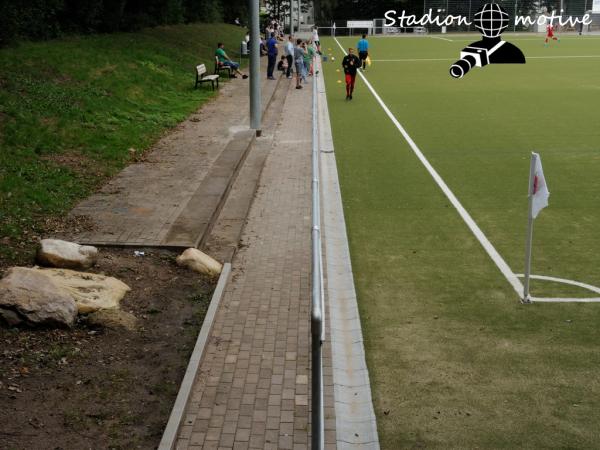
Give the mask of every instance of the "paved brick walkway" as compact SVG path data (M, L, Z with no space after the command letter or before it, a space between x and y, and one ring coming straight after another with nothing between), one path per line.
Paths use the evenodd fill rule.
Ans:
M76 206L70 214L88 216L95 227L89 231L83 230L66 237L77 242L98 245L119 245L185 247L195 246L229 179L224 176L229 175L239 158L240 149L234 147L241 144L245 150L250 140L248 136L248 113L249 107L248 80L237 79L222 85L217 99L209 102L157 142L141 162L129 165L99 191ZM263 104L267 104L275 88L275 83L262 79Z
M243 246L234 259L232 276L216 317L212 332L178 439L178 449L236 448L269 449L307 449L310 445L309 408L310 356L310 318L311 142L311 87L296 91L291 79L281 122L275 130L265 130L264 140L272 139L273 145L261 177L260 186L250 212L242 240ZM331 394L327 395L328 411L328 427L334 426ZM329 442L335 442L335 433L330 430L326 433Z

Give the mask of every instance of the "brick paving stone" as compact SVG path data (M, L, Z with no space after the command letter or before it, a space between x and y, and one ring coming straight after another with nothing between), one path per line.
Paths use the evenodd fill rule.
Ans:
M309 410L311 230L311 85L298 92L290 82L284 107L285 115L274 130L263 130L263 137L257 139L257 145L263 140L270 143L270 150L241 240L243 244L234 259L231 276L216 316L199 371L203 375L196 380L192 394L194 401L189 404L185 416L190 422L187 436L179 435L181 444L191 445L191 431L204 438L204 448L266 448L281 449L306 448L310 441Z
M235 437L234 434L222 434L219 442L219 446L221 447L225 447L230 448L233 446Z
M235 435L235 441L238 442L246 442L249 440L250 434L250 429L248 428L238 428Z

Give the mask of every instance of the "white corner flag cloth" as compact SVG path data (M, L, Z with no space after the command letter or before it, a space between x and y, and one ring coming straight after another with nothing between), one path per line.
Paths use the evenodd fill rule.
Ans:
M548 200L550 193L549 193L544 175L540 155L534 153L536 157L534 177L531 195L532 195L532 217L536 218L540 211L548 205Z

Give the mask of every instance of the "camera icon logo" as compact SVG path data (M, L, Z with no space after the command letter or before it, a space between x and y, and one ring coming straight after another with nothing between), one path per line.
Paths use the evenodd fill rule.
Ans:
M454 78L461 78L465 75L474 67L483 67L489 64L523 64L526 62L525 57L519 48L512 44L501 39L502 32L508 27L510 22L508 13L498 4L494 3L486 3L474 14L474 26L479 30L482 35L482 40L472 43L461 51L459 60L450 67L450 75Z

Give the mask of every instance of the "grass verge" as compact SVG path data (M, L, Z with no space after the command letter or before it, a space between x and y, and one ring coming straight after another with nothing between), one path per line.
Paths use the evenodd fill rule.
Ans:
M36 240L54 220L58 220L80 199L86 196L105 180L136 158L163 133L184 119L214 94L206 86L193 90L194 66L202 62L212 71L216 41L223 41L230 56L235 57L244 33L243 28L221 24L192 24L153 28L134 33L123 33L77 37L38 43L23 43L13 48L0 49L0 192L0 266L23 259L30 253Z

